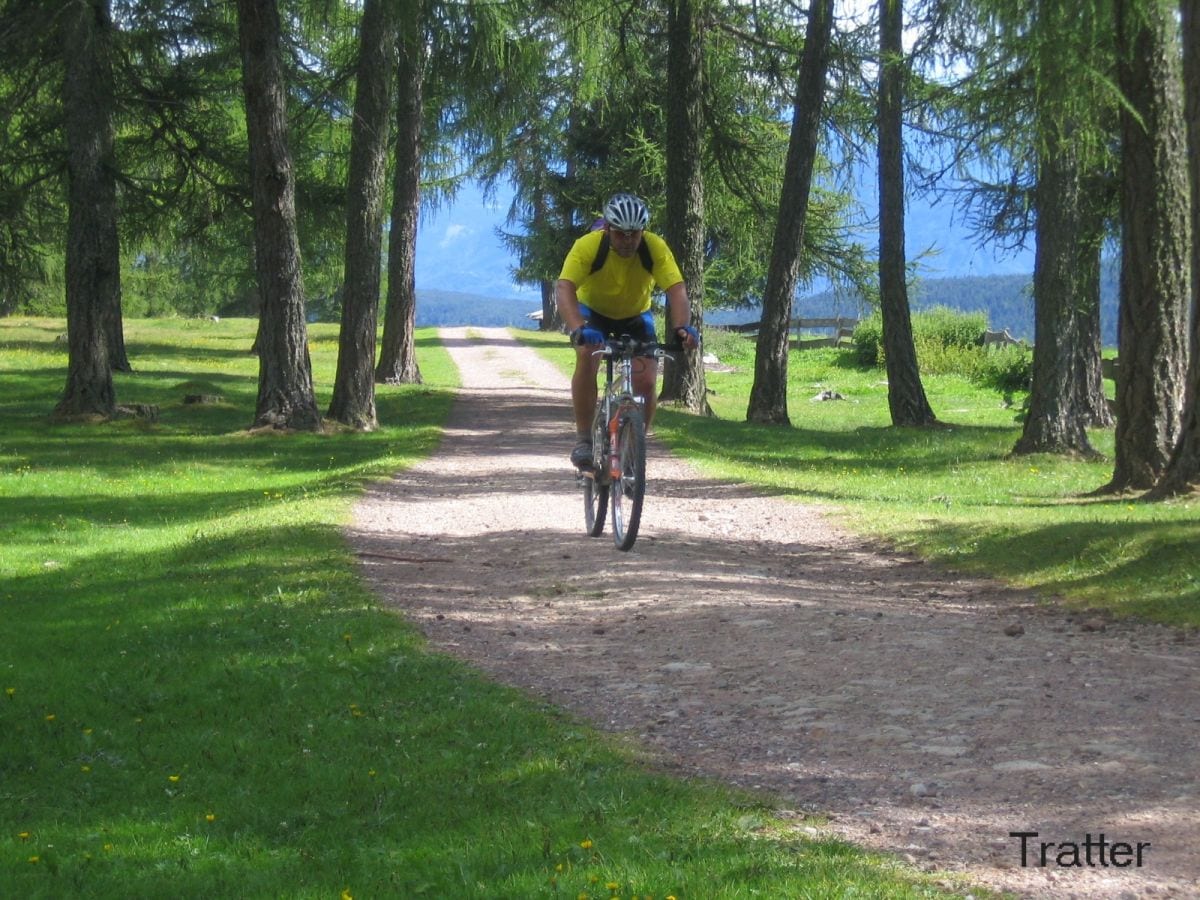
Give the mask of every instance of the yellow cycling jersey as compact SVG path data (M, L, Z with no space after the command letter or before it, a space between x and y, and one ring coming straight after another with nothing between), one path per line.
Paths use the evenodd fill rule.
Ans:
M657 234L643 232L643 240L649 250L654 272L647 272L637 252L627 259L610 250L601 269L591 272L604 231L596 230L584 235L576 241L565 259L559 278L575 284L580 302L599 314L616 319L633 317L649 309L653 285L665 290L684 280L667 243Z

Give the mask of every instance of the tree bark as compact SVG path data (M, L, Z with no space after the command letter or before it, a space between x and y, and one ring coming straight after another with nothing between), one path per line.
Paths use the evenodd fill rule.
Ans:
M377 428L374 370L381 274L383 198L396 52L396 34L392 0L365 0L360 27L360 45L348 176L345 275L338 361L328 418L358 429L371 430Z
M66 257L66 295L69 357L65 391L54 411L55 417L110 416L115 412L115 390L112 376L114 351L123 353L123 340L118 350L110 340L115 309L119 328L120 271L116 205L113 114L114 102L110 51L111 29L108 0L75 0L65 5L63 21L63 50L65 62L64 103L68 157L69 206Z
M382 344L375 376L377 382L390 384L422 383L415 350L415 247L419 215L425 51L422 37L423 26L419 17L402 20L397 73L397 119L395 169L389 241L388 286Z
M562 321L558 312L555 294L555 281L543 280L540 284L541 305L542 315L539 324L539 331L552 331L556 332L562 330Z
M537 330L545 332L562 332L563 325L556 302L556 280L552 278L544 278L539 283L542 315ZM540 184L533 189L531 198L532 216L532 230L534 234L543 233L550 215L550 196ZM544 162L539 160L539 164L544 168Z
M799 68L790 137L775 233L763 300L763 313L756 345L755 374L748 406L747 421L766 424L790 424L787 406L787 361L791 312L798 279L805 225L823 106L832 32L833 0L813 0L810 9L804 49Z
M1181 433L1162 477L1146 498L1156 500L1180 494L1200 487L1200 0L1181 0L1186 129L1188 150L1188 169L1190 189L1191 254L1189 367L1186 382L1184 413Z
M674 86L668 98L666 137L666 238L676 256L687 288L692 318L690 323L666 321L664 328L689 324L702 329L704 310L704 196L702 171L704 118L703 99L703 36L694 0L672 0L668 6L668 83ZM677 351L674 361L666 361L660 400L674 401L690 412L711 416L712 411L707 401L703 351Z
M1076 404L1087 395L1078 381L1087 375L1086 357L1085 311L1090 301L1089 292L1098 282L1098 240L1089 241L1082 161L1060 110L1052 105L1041 112L1038 179L1036 191L1037 215L1034 277L1035 335L1033 358L1033 379L1029 409L1021 436L1013 449L1016 454L1042 453L1075 454L1090 458L1098 456L1086 433L1086 418Z
M1122 259L1118 331L1120 369L1116 394L1117 414L1114 475L1102 492L1152 488L1163 473L1181 432L1186 342L1185 298L1189 296L1190 248L1187 166L1181 90L1182 80L1172 18L1161 3L1117 0L1118 81L1129 107L1121 107L1122 170Z
M286 114L286 87L280 57L281 30L276 0L238 0L238 24L247 125L254 225L256 275L260 297L260 320L256 345L261 363L254 426L314 431L322 425L315 399L307 341L300 252L296 228L295 179L287 137Z
M1106 229L1102 188L1088 192L1085 186L1084 204L1087 208L1084 234L1080 243L1089 248L1086 259L1081 259L1081 290L1076 318L1079 334L1075 358L1077 371L1074 380L1076 395L1074 407L1085 428L1110 428L1115 422L1104 389L1102 365L1101 280L1103 246ZM1097 179L1089 179L1095 189Z
M906 281L907 275L905 241L905 186L902 126L902 105L904 93L903 9L900 0L880 0L880 18L881 52L878 121L880 256L879 264L881 313L891 420L894 426L923 426L935 423L936 418L927 400L920 377L912 328Z

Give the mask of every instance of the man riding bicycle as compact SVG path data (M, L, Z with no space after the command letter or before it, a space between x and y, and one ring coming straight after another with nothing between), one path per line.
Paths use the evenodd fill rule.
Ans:
M571 462L581 469L592 465L591 427L597 401L599 358L594 352L607 338L627 335L643 342L657 342L650 306L651 292L655 284L666 292L666 325L689 351L698 347L700 335L691 324L690 304L683 278L672 253L663 238L645 230L650 214L644 201L628 192L611 196L604 208L603 227L578 238L565 258L556 288L556 306L576 348L576 363L571 384L577 443L571 454ZM645 399L645 425L650 428L656 407L657 360L650 355L637 359L634 374L633 392Z

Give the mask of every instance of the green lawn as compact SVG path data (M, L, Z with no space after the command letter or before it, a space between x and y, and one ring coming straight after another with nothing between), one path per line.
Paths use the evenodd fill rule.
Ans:
M1112 430L1092 433L1093 444L1108 458L1093 463L1044 455L1016 457L1009 455L1021 431L1013 409L1003 407L1001 395L952 375L924 376L925 392L944 429L898 429L890 426L884 370L857 366L852 350L826 348L791 353L789 360L789 427L756 426L744 422L753 376L753 342L713 329L706 336L706 347L736 371L706 376L716 418L700 418L662 407L655 430L674 449L714 476L757 485L765 490L830 508L851 528L960 571L996 576L1071 606L1137 616L1179 626L1200 627L1200 574L1194 553L1200 544L1200 501L1194 496L1165 503L1142 503L1135 497L1089 497L1112 476ZM566 369L573 357L562 336L525 333L521 336ZM846 400L819 402L812 399L825 390L838 391Z
M367 592L340 532L363 485L411 464L434 447L458 377L431 333L418 335L424 386L379 389L376 433L249 434L257 383L250 321L128 321L126 334L135 373L117 376L118 401L158 405L158 423L129 419L101 425L54 425L46 418L66 383L61 320L4 319L0 321L0 884L5 897L591 898L914 897L936 893L921 877L842 843L802 839L762 798L656 774L629 748L427 649L416 631ZM322 410L333 380L336 327L313 326L311 348ZM198 392L220 396L218 404L187 405L182 398ZM673 439L691 432L688 417L672 416Z

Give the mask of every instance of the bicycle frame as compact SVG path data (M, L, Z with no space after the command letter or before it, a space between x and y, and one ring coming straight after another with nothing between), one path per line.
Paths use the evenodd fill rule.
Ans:
M613 452L621 411L633 403L644 409L645 398L633 393L633 361L649 349L655 359L670 358L658 343L640 342L625 336L621 338L607 340L602 348L594 352L593 356L603 356L605 364L605 382L603 394L598 397L597 414L593 424L593 438L597 461L595 474L607 482L620 477L620 468ZM603 458L599 452L602 447L604 451ZM604 426L602 433L600 427L602 422Z
M603 394L598 396L592 427L593 467L576 475L583 485L586 529L590 536L596 537L603 531L606 505L611 506L614 543L619 550L628 551L637 539L645 488L645 399L633 393L634 359L652 355L655 360L670 357L657 343L640 342L624 335L621 339L610 339L593 355L605 357L605 384Z

